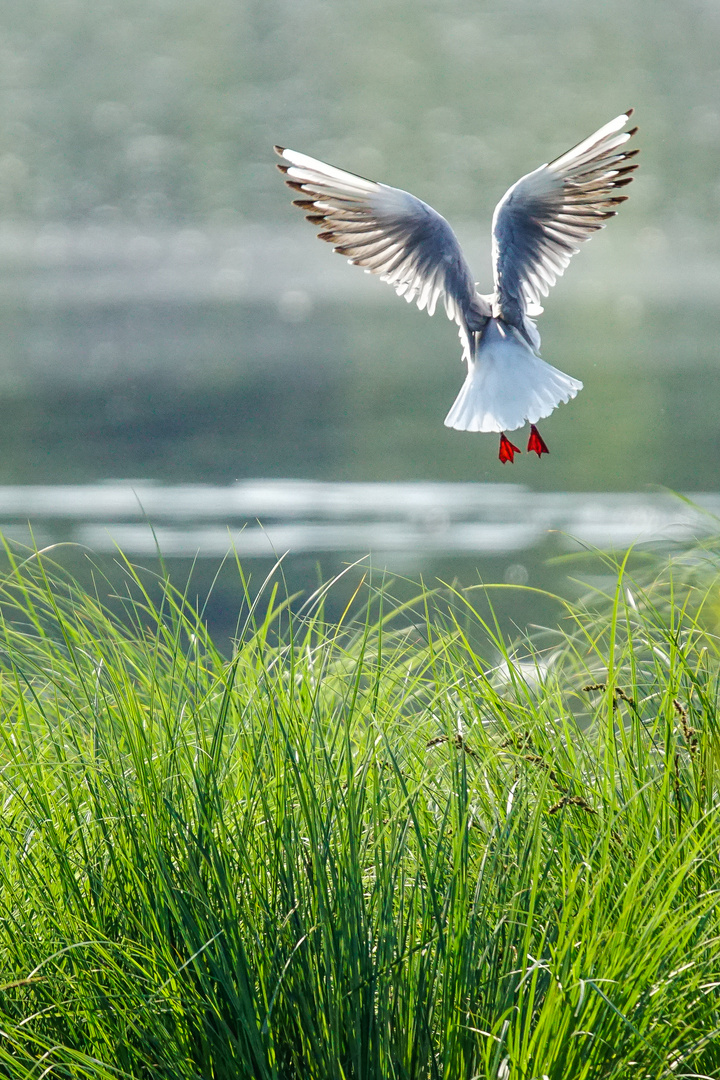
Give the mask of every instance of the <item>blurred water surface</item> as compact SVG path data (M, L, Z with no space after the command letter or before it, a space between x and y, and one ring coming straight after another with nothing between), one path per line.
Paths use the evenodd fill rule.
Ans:
M675 541L711 535L720 510L720 495L699 494L683 502L669 494L532 492L517 484L407 483L335 483L265 480L241 482L231 486L132 484L0 486L0 515L6 535L20 535L25 520L46 525L48 542L72 538L97 550L112 550L117 542L129 554L153 554L158 545L167 556L224 556L231 548L241 556L268 557L294 552L372 552L391 559L398 553L419 557L446 554L501 556L538 547L552 531L560 549L573 550L578 546L621 548L648 541Z
M135 510L99 512L117 499L140 499L168 556L216 561L230 545L259 566L287 549L286 574L301 585L364 553L400 572L548 584L543 558L564 549L552 529L601 546L661 535L677 520L688 538L704 528L657 492L662 487L695 494L714 511L720 455L720 152L720 8L703 0L611 0L601 8L564 0L510 0L471 11L457 0L381 4L375 0L223 0L209 7L195 0L42 0L6 8L0 21L0 485L0 518L14 537L63 538L104 552L113 538L140 559L152 555L152 535ZM494 204L513 181L631 104L637 108L642 167L618 218L582 251L551 295L540 324L545 358L584 381L586 390L541 426L552 454L500 466L494 437L449 432L441 423L463 379L455 327L405 306L385 285L344 264L297 216L273 166L276 141L413 190L452 220L483 290L490 285L489 224ZM346 507L338 517L321 510L331 499Z

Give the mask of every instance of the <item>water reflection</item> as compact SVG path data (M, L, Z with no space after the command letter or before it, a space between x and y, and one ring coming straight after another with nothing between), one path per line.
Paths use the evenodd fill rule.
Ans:
M559 550L577 550L578 546L614 548L650 541L688 541L716 531L720 512L720 495L698 494L688 503L665 493L580 493L534 492L515 484L429 483L331 483L285 480L253 480L228 486L194 485L165 486L146 483L0 487L0 517L5 533L20 538L25 520L48 542L61 538L75 541L101 553L118 547L132 556L154 555L158 549L167 557L222 557L232 550L246 559L324 553L371 554L376 565L397 555L445 558L456 556L498 556L532 550L550 542Z

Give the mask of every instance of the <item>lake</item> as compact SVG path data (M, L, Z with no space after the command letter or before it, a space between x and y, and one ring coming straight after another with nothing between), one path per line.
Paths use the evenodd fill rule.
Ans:
M388 289L331 258L307 230L254 228L229 234L56 230L5 237L3 287L6 335L0 408L0 523L6 536L27 543L29 521L37 544L69 543L59 560L80 573L86 551L105 559L117 544L133 560L152 563L157 545L182 582L192 566L197 594L209 591L224 557L232 550L258 583L281 555L288 589L307 592L354 561L410 579L524 584L563 590L568 566L547 560L594 548L620 548L635 542L688 540L714 530L712 515L720 511L716 463L720 446L720 375L714 355L718 315L706 298L689 296L701 268L686 266L688 294L672 306L641 258L632 295L621 273L619 294L600 286L607 252L601 241L578 285L543 317L544 355L585 382L583 393L540 425L552 452L541 460L523 453L513 465L498 463L496 437L448 431L441 422L463 378L454 328L440 314L432 320L399 302ZM239 602L237 576L226 567L221 571L207 615L229 635ZM552 615L513 596L496 601L517 619ZM663 488L690 494L699 510L691 510ZM575 558L569 567L575 577L598 572Z

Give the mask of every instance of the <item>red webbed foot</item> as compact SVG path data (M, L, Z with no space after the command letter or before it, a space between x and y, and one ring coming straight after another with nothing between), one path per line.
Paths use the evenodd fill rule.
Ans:
M508 440L504 433L500 434L499 460L504 463L507 462L513 462L515 453L521 453L520 449Z
M528 452L536 452L539 458L543 454L549 454L548 448L538 431L535 425L531 425L531 430L527 447Z

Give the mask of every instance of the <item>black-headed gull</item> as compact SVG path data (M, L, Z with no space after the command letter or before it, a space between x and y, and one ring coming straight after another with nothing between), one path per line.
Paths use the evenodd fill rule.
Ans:
M459 430L500 433L500 461L513 461L517 449L504 434L530 423L528 451L549 452L535 424L582 389L582 383L544 362L539 356L540 338L533 317L542 313L541 301L584 241L616 214L616 206L627 198L618 190L631 182L636 164L628 161L639 152L623 148L638 128L627 129L631 108L559 157L522 177L506 192L495 209L492 222L493 293L479 294L453 229L439 213L408 192L357 176L292 150L277 146L275 150L288 164L279 165L288 185L303 196L295 201L311 222L322 227L318 237L335 245L334 250L393 285L397 293L432 314L441 297L449 318L456 322L469 372L444 424Z

